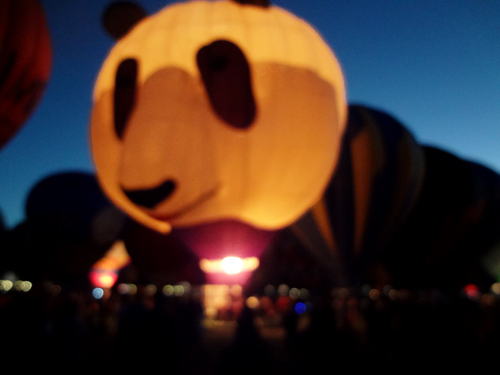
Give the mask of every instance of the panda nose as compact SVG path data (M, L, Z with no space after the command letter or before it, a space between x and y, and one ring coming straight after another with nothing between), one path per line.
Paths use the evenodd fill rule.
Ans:
M138 205L148 208L154 208L158 204L169 197L176 189L176 184L174 180L168 180L157 186L152 188L140 189L123 189L126 196L133 202Z

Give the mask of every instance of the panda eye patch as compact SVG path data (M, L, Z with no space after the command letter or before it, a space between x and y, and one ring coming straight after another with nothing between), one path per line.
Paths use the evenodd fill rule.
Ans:
M252 90L249 64L242 50L235 44L226 40L218 40L210 44L201 48L197 54L197 64L207 93L213 110L226 124L239 129L245 129L251 126L255 118L256 112L256 108L255 101Z
M219 55L221 56L214 56L209 62L209 70L213 73L219 73L223 71L227 66L229 62L229 58L223 55Z
M114 123L115 131L118 137L122 138L128 121L134 107L136 98L137 80L138 65L136 59L124 59L119 65L116 72L113 102L114 106Z

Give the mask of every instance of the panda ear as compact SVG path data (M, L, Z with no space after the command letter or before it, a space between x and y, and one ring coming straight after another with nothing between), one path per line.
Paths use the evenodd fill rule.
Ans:
M105 30L113 39L117 40L125 35L141 20L147 16L146 11L139 5L133 2L127 1L115 1L108 5L104 11L102 17L102 25Z
M241 4L247 5L251 5L260 6L266 8L270 6L271 5L271 1L269 0L232 0L234 1Z

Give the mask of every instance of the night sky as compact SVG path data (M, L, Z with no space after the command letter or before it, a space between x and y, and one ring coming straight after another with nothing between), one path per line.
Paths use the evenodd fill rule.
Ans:
M420 143L437 146L464 158L478 162L500 173L500 2L496 0L406 0L309 1L291 0L274 0L274 4L284 8L306 20L316 28L335 52L344 70L349 103L365 104L390 113L406 125ZM100 18L107 1L76 1L40 0L46 12L53 45L53 63L51 79L42 102L22 129L0 152L0 209L7 227L13 227L23 220L26 196L34 184L48 175L71 170L94 171L89 142L89 123L93 85L101 64L114 42L101 28ZM141 0L141 4L151 13L172 2L162 0Z

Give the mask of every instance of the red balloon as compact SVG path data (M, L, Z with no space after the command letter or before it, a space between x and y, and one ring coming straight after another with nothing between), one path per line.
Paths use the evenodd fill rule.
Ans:
M37 0L1 0L0 5L0 149L7 143L28 118L41 98L49 78L52 61L52 55L50 38L44 13Z

